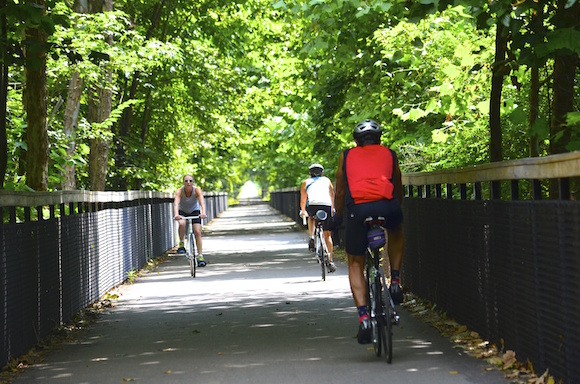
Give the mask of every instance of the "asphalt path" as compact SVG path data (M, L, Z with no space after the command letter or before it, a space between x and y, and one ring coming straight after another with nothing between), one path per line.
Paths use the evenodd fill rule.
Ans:
M234 206L204 227L204 252L208 266L198 269L196 279L190 276L187 260L183 256L173 255L155 271L144 274L134 284L122 286L119 300L74 341L66 344L47 354L44 361L31 367L14 379L14 383L297 383L443 383L447 384L490 383L508 383L501 372L484 370L486 363L463 354L433 328L420 322L402 308L400 325L394 329L394 352L392 364L376 357L371 345L359 345L356 340L358 317L351 296L345 262L337 262L337 271L322 282L319 265L307 248L307 233L266 205Z

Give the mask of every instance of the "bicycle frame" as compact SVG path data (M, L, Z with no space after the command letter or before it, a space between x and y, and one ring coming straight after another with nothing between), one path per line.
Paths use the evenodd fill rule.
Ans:
M322 275L322 280L325 281L326 273L326 269L325 269L329 262L329 252L324 238L322 222L327 219L327 214L324 210L319 210L314 217L315 223L315 251L318 261L321 265Z
M388 288L383 266L381 262L381 251L386 243L385 233L382 225L385 219L380 217L376 219L371 218L367 218L365 222L368 228L368 236L369 244L366 254L366 265L367 297L373 331L373 342L375 349L375 353L379 358L384 351L387 362L391 364L392 358L392 324L398 324L399 317L396 312L395 307Z
M186 252L186 258L188 259L190 266L190 272L192 277L196 278L197 260L196 245L195 241L195 237L193 231L193 220L200 218L199 214L198 216L187 216L182 218L186 221L186 233L188 241Z

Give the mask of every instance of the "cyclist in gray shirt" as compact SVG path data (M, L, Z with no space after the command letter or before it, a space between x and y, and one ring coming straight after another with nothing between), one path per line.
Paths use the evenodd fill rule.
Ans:
M183 178L183 186L176 190L174 201L174 219L179 222L179 240L178 254L186 254L184 246L185 228L185 221L182 217L191 216L199 216L199 218L193 220L193 228L198 254L198 266L202 267L206 265L202 250L201 225L201 219L206 218L206 211L205 202L202 190L194 184L194 179L192 175L186 174Z

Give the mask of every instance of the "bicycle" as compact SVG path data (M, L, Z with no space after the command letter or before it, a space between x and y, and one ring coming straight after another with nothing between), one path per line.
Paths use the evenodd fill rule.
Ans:
M186 258L188 259L190 267L191 276L195 278L196 277L197 261L196 247L195 238L193 231L193 220L200 218L199 214L198 216L186 216L181 218L186 219L187 248L186 246Z
M381 261L381 251L386 243L385 231L383 227L385 221L384 217L369 217L364 221L368 229L367 235L369 244L366 253L366 266L367 300L371 322L373 342L376 356L380 358L384 348L384 352L387 363L391 363L392 359L392 329L393 325L398 325L399 321L399 316L397 313L387 285L385 275Z
M327 218L327 213L323 210L318 210L314 216L315 224L315 252L317 260L321 265L322 279L325 282L326 272L326 268L328 268L330 274L330 256L325 239L323 233L323 223Z
M322 281L325 281L326 276L326 272L325 267L328 268L328 272L331 273L330 264L330 255L323 233L323 223L328 217L327 213L323 210L318 210L313 218L315 221L315 230L314 237L315 245L314 250L316 257L317 261L321 266ZM303 215L301 213L303 221L303 225L307 225L307 215Z

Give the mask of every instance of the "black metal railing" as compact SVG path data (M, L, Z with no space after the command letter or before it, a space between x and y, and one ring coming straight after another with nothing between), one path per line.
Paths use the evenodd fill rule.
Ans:
M565 382L573 382L580 374L580 287L580 202L575 200L580 172L580 152L497 163L461 169L402 175L406 193L403 205L406 242L401 282L413 293L436 304L451 317L473 329L486 339L515 351L520 361L530 361L537 373L549 369L551 374ZM271 193L271 206L300 223L295 205L299 195L299 188ZM556 186L558 199L546 198L551 186ZM344 237L339 230L337 242Z
M0 367L25 352L60 326L71 320L74 315L94 302L112 288L126 280L130 272L141 269L150 259L158 257L177 243L177 229L173 214L173 195L165 193L143 192L35 192L31 193L0 191L0 283ZM205 193L208 221L227 209L228 199L226 193Z

